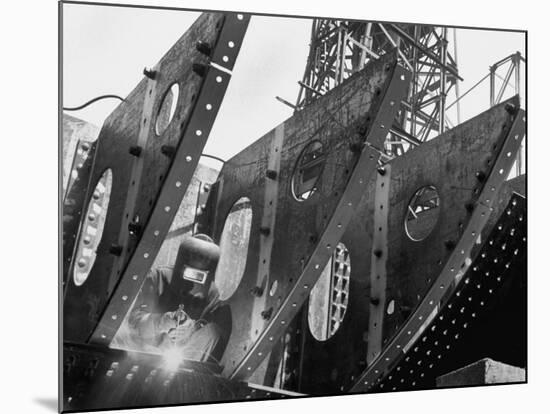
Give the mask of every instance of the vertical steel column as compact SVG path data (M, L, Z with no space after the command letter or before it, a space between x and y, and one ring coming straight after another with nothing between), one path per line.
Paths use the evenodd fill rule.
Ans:
M495 74L496 68L493 64L493 66L490 66L489 70L490 74L490 107L494 106L495 98Z
M417 82L419 65L418 62L418 49L413 47L413 71L412 78L413 80L411 90L409 94L410 110L410 134L416 137L416 130L417 126L416 119L417 118L416 111L416 105L415 98L418 92L418 86ZM418 42L419 31L419 27L415 25L414 30L414 41Z
M442 36L440 40L440 52L443 66L440 67L440 88L439 92L440 96L439 103L439 132L441 135L444 131L445 121L446 79L446 72L445 67L447 63L447 28L444 27L442 30Z
M457 124L461 124L460 107L460 103L458 100L460 95L460 91L459 84L457 81L455 84L456 112L457 116ZM457 32L455 27L453 30L453 47L454 59L455 65L458 65L457 38Z
M520 104L520 106L522 102L521 83L521 55L518 51L513 57L512 60L515 70L515 94L518 95ZM518 152L516 162L516 175L521 175L523 171L522 158L524 151L524 147L523 143L522 143Z
M383 344L383 328L384 314L386 307L386 299L387 277L386 263L388 255L388 221L389 199L391 180L391 164L387 164L384 168L385 174L377 174L376 187L374 205L374 221L373 226L374 232L372 246L370 272L370 303L369 310L368 341L366 361L369 366L378 356L382 350Z

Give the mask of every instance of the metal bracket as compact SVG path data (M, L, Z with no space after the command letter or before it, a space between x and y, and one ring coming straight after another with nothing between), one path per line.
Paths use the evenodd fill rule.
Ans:
M315 249L306 263L294 286L260 336L231 374L230 378L245 379L258 367L298 312L310 293L354 213L357 205L363 196L368 182L377 166L378 153L369 146L364 146L355 167L352 172L346 187L323 233L319 238ZM405 94L410 75L406 70L396 65L393 72L390 82L374 120L366 138L368 142L374 145L382 145L390 129L399 108L398 104Z
M481 193L467 225L460 239L439 276L415 311L411 314L407 321L381 354L366 369L351 388L351 392L366 392L381 381L397 361L402 358L427 325L426 321L436 314L440 302L454 282L458 274L463 274L470 267L467 260L488 219L500 187L506 179L515 159L515 155L521 143L522 138L525 132L525 112L519 109L494 165Z
M207 72L194 108L176 153L152 212L134 252L119 280L96 328L90 338L90 342L108 346L118 330L142 284L147 272L158 253L192 177L222 101L231 75L211 65ZM229 13L225 16L224 25L219 36L216 48L213 54L213 60L221 56L221 60L225 62L224 56L227 57L227 67L233 67L250 19L249 15Z
M132 184L129 189L127 195L124 209L127 213L122 217L121 224L121 229L117 243L118 246L126 246L129 238L128 226L131 222L134 216L134 211L139 190L139 184L141 180L144 162L143 157L138 156L133 159L131 174L131 180ZM145 94L142 112L139 125L139 131L136 146L144 149L150 136L149 132L150 128L149 123L153 118L153 108L157 93L157 84L156 77L147 77L147 85L146 89L150 92ZM126 249L122 249L121 254L117 256L116 261L112 268L109 280L110 282L109 291L113 286L111 285L117 281L117 272L119 275L126 260ZM151 71L157 73L159 68L157 64Z

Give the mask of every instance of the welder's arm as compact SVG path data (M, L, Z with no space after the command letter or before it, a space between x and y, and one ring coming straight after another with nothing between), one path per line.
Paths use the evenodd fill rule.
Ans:
M173 312L161 313L158 311L159 289L160 283L163 283L161 273L158 269L154 269L148 275L136 300L135 304L128 321L130 327L139 335L141 339L148 340L160 341L161 335L168 332L177 326L177 322Z

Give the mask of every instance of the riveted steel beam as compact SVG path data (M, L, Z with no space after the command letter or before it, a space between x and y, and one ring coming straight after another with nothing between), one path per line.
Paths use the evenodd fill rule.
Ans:
M384 313L386 308L386 290L387 278L386 263L388 256L388 226L389 196L391 181L391 164L384 165L384 174L377 174L376 185L376 190L374 202L374 213L373 236L371 252L370 281L370 295L369 318L368 332L369 336L366 360L369 365L379 354L382 350Z

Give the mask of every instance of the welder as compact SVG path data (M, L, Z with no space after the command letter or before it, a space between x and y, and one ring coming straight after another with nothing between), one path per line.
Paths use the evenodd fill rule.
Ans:
M177 350L183 359L218 363L223 353L229 334L230 319L228 307L220 301L218 291L213 280L220 253L219 248L208 235L198 234L181 241L174 267L160 267L152 269L147 276L128 319L128 325L133 334L145 348L154 348L161 351Z

